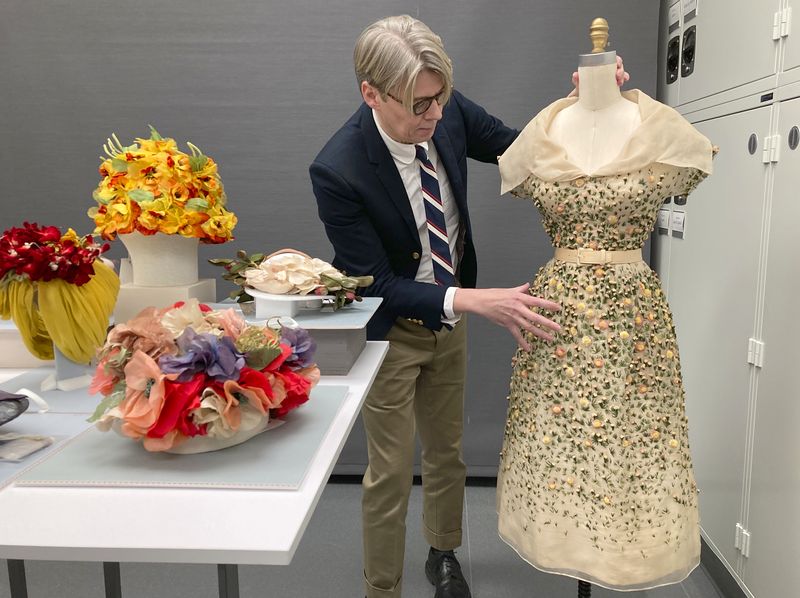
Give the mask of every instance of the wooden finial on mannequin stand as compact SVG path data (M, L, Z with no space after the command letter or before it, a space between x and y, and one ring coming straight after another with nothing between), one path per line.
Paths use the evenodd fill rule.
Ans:
M599 17L593 20L590 27L590 36L593 46L591 53L598 53L605 52L605 48L608 46L609 28L607 20Z

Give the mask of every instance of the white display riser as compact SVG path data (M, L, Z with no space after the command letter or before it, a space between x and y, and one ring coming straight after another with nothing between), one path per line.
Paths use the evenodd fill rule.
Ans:
M0 368L33 368L45 366L53 366L54 361L43 361L38 359L31 354L25 346L18 330L12 321L8 321L0 320Z
M366 345L366 332L364 328L359 330L309 330L317 344L317 351L315 355L315 359L323 375L330 375L334 376L347 375Z
M382 302L381 298L367 297L342 309L329 313L314 309L300 310L293 319L310 333L317 345L315 360L322 374L328 376L340 376L348 374L366 345L367 341L366 326ZM256 323L263 323L264 321L248 314L247 320ZM213 305L214 308L224 308L234 304L222 303Z
M169 306L176 302L194 298L207 303L216 301L216 279L200 279L195 284L165 287L143 287L130 284L121 284L119 294L114 312L114 321L118 323L126 321L134 317L144 308L150 306L161 308Z

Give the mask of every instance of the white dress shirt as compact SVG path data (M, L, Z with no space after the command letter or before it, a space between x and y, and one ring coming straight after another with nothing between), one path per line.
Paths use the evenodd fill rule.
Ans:
M392 139L382 128L373 109L373 116L377 128L392 157L403 182L413 213L422 249L422 253L415 281L436 284L434 274L424 201L421 187L420 166L416 158L415 144L405 144ZM434 143L421 142L417 144L424 148L436 172L443 205L449 245L454 271L456 271L458 259L456 248L459 231L460 217L447 174L440 161ZM460 318L453 312L453 303L457 287L448 287L443 304L443 322L453 326Z

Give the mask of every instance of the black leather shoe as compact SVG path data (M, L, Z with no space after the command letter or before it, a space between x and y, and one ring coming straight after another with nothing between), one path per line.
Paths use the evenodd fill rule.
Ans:
M435 598L471 598L471 592L462 572L461 567L452 550L448 551L441 551L431 548L426 562L425 569L427 579L436 587Z

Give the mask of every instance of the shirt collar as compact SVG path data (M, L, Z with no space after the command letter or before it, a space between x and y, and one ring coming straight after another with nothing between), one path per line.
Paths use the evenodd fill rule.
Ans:
M373 118L379 133L394 160L404 164L410 164L416 160L416 152L415 145L420 145L428 152L428 141L423 141L416 144L408 144L399 142L391 138L384 130L380 124L374 109L372 111Z

